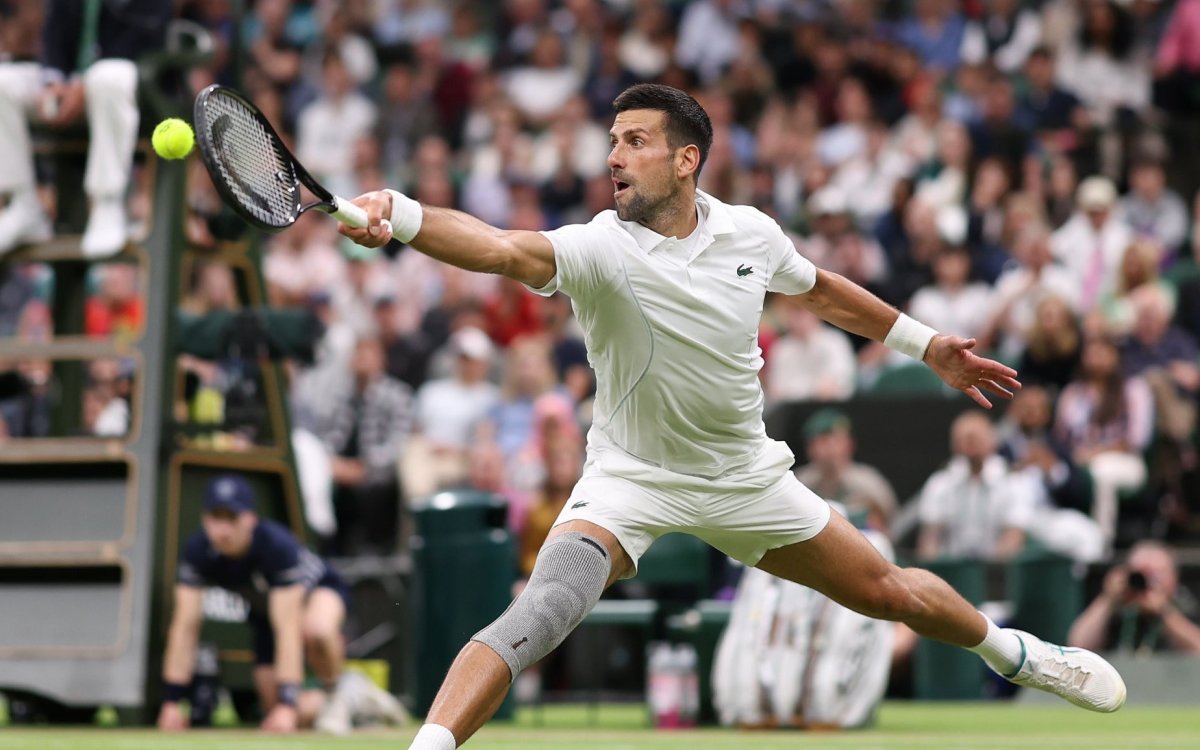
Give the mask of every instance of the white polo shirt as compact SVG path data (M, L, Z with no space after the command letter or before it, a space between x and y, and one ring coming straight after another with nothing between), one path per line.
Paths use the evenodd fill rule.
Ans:
M627 474L646 464L680 474L713 479L789 468L794 458L785 444L767 439L762 418L764 396L757 376L763 362L757 336L766 291L803 294L815 285L816 270L771 218L751 207L727 205L698 190L698 225L693 235L682 240L664 237L641 225L618 219L614 210L602 212L586 225L570 225L544 233L555 249L557 276L536 292L546 296L560 290L571 297L597 379L593 424L588 436L589 460Z

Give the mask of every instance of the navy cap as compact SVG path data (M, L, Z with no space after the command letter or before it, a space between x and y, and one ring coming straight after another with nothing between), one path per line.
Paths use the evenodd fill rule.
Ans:
M205 490L203 501L204 512L213 512L219 510L225 510L236 514L254 510L254 493L248 482L242 476L231 474L224 474L212 480Z

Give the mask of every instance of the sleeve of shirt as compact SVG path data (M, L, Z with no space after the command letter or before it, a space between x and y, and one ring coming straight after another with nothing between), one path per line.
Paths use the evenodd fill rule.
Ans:
M176 577L177 584L193 587L202 588L210 585L205 572L207 558L206 554L207 542L201 531L188 538L185 544L183 552L179 561Z
M792 295L808 293L816 284L816 266L801 254L792 240L771 220L771 230L768 239L771 257L775 265L768 284L768 291Z
M321 564L320 559L308 550L289 532L281 526L267 528L267 543L263 556L263 575L272 588L301 585L311 589L320 577L320 571L316 569Z
M588 224L567 225L554 230L541 232L554 246L556 276L541 288L528 287L535 293L547 297L560 290L577 301L594 295L605 287L614 279L619 268L618 251L607 229L594 220Z

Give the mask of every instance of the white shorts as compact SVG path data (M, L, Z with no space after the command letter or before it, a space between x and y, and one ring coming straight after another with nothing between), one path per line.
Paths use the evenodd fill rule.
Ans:
M627 578L635 576L639 559L659 536L672 532L682 532L694 535L729 556L749 566L755 566L767 551L813 538L826 526L831 513L829 504L797 480L791 472L784 469L772 483L749 482L747 487L731 488L718 481L709 486L700 479L669 474L660 469L658 479L634 479L610 474L592 465L584 473L554 524L585 519L613 533L634 564Z

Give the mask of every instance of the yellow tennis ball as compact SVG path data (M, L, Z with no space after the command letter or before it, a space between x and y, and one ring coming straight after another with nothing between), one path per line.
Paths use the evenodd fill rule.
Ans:
M186 122L178 118L168 118L159 123L154 130L151 139L154 151L162 158L174 160L186 157L191 151L195 142L193 130Z

